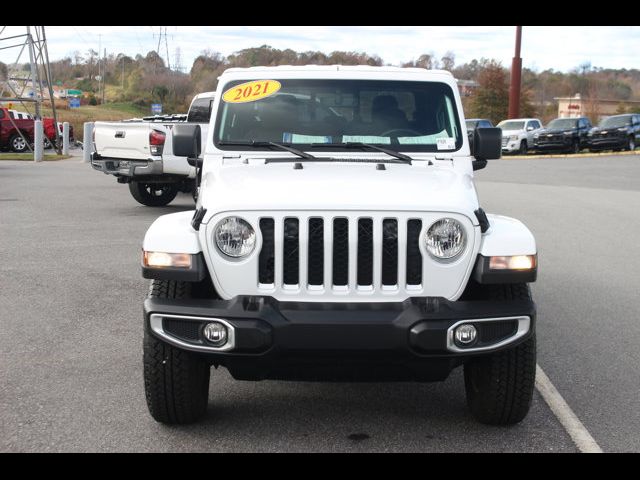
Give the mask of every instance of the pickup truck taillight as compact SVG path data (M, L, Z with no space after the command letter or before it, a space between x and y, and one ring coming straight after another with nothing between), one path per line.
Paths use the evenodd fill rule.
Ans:
M166 137L166 133L156 130L152 130L149 135L150 153L153 155L162 155L165 141Z

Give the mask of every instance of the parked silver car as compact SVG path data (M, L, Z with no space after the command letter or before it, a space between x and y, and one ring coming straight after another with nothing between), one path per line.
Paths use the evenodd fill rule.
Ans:
M515 153L526 154L529 148L534 146L534 134L542 128L542 123L539 119L533 118L521 118L517 119L504 120L496 126L502 129L502 153Z

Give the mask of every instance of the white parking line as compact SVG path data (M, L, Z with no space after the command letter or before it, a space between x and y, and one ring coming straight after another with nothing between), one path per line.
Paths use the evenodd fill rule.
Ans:
M535 385L545 401L567 432L575 444L582 453L603 453L602 450L557 390L539 365L537 365Z

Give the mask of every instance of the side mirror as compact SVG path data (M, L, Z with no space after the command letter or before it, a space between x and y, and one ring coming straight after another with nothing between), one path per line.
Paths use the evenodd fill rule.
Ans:
M172 133L173 155L180 157L187 157L188 163L192 166L196 166L200 167L202 164L202 159L200 159L201 147L201 129L199 124L188 124L180 125L178 124L173 126Z
M486 167L488 160L500 159L502 150L502 128L492 127L494 128L478 128L474 130L473 150L473 154L476 159L472 162L474 170L478 170Z
M534 129L534 127L530 126L525 130L529 131L533 131Z

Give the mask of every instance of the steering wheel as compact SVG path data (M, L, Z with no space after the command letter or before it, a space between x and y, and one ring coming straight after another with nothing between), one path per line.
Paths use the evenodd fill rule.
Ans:
M404 128L398 128L396 129L392 129L384 132L379 135L382 136L393 136L397 137L401 135L398 135L403 132L413 136L421 136L422 134L412 129ZM394 135L391 135L396 132L399 132Z

